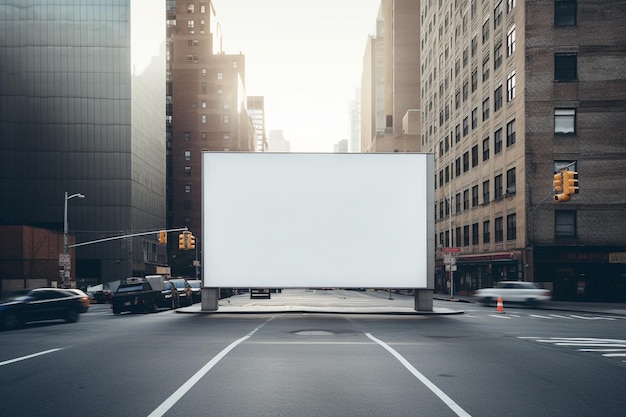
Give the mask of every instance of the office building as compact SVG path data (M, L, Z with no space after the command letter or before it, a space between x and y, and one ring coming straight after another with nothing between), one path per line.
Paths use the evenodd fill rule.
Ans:
M64 224L64 205L68 204L67 215L71 241L79 244L102 239L149 232L165 227L165 47L165 4L147 0L121 0L113 3L28 1L0 0L0 193L0 228L13 231L37 228L35 233L25 232L15 242L29 242L33 247L16 253L14 259L0 258L2 289L9 289L48 285L58 282L59 245L49 239L61 241ZM165 249L158 245L156 232L81 246L72 251L72 286L114 281L133 275L148 273L167 263ZM42 274L29 268L26 256L40 257L44 250L47 266ZM70 196L80 193L86 197L65 200L66 191ZM0 231L3 240L16 237Z

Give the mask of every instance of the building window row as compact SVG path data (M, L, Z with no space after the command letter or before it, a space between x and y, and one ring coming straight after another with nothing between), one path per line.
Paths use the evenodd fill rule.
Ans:
M517 239L517 224L516 213L512 213L505 216L499 216L494 219L493 226L493 230L494 242L499 243L505 240L509 241L513 241ZM455 241L449 243L450 246L467 246L480 244L480 231L481 227L479 221L474 223L455 228L454 233ZM492 236L491 220L483 220L482 225L482 244L491 244ZM443 246L447 246L450 230L446 230L439 233L439 243Z

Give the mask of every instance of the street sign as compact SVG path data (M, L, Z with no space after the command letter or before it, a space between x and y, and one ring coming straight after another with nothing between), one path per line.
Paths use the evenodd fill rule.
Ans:
M71 261L70 254L61 253L60 255L59 253L59 266L63 266L70 267L71 265Z

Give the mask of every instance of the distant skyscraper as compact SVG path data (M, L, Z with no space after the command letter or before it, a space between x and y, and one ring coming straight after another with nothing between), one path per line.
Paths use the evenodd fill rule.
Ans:
M347 139L343 139L336 143L333 148L334 153L347 153L349 149L349 142Z
M283 130L273 130L269 132L269 152L290 152L290 142L285 139L283 135Z
M262 152L267 151L268 147L265 129L265 118L264 97L260 96L248 96L248 114L249 114L253 124L255 132L255 150L258 152Z
M356 153L360 152L360 142L361 120L361 93L360 89L356 89L355 94L355 98L350 101L349 109L350 115L350 135L349 142L348 151L352 153Z
M78 243L114 236L156 230L165 226L165 3L149 0L119 0L115 2L65 2L0 0L0 225L27 225L58 231L63 231L65 192L85 194L85 198L68 201L69 230ZM114 281L133 275L154 272L155 266L167 264L165 249L158 245L156 234L116 240L78 247L74 261L80 284ZM3 280L18 279L28 287L30 278L41 280L27 274L23 276L1 275ZM57 280L53 275L48 281Z

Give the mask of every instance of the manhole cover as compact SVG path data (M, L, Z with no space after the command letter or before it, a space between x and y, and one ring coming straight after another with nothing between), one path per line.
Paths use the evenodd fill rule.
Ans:
M334 333L330 331L322 330L301 330L303 331L298 331L293 334L307 336L319 336L334 335Z

